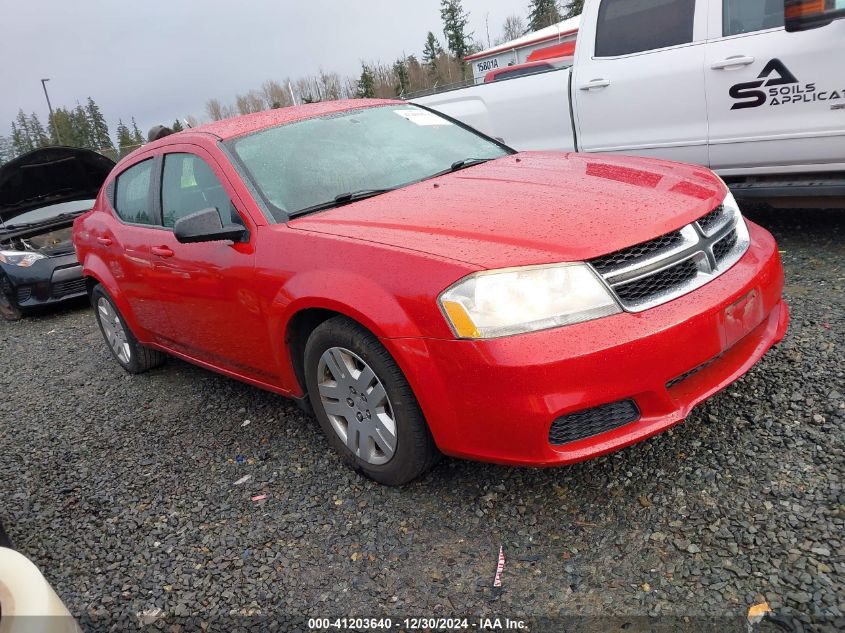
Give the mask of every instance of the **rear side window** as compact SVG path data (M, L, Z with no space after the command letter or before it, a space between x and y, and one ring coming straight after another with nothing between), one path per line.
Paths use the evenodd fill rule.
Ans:
M149 159L133 166L121 173L116 179L115 210L118 216L125 222L139 224L154 224L150 192L153 169L153 160Z
M507 71L505 71L495 75L494 81L498 81L506 79L510 79L522 76L539 73L554 69L553 65L547 64L534 66Z
M784 26L784 5L783 0L723 0L723 35L727 36L740 34Z
M182 153L172 153L165 156L164 161L162 188L162 201L163 223L165 227L173 228L177 220L202 210L213 208L217 209L223 225L236 224L244 224L231 202L223 186L209 165L201 158L192 154Z
M635 53L688 43L692 42L695 10L695 0L604 0L599 10L596 36L595 57L609 57Z

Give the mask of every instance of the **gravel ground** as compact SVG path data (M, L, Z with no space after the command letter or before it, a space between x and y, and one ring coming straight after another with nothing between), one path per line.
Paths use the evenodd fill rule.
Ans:
M845 211L759 211L750 215L775 233L782 247L793 320L787 339L735 385L696 410L682 426L619 453L572 467L540 471L445 460L421 481L401 489L382 488L342 468L313 422L286 400L174 360L145 376L129 377L112 360L85 304L0 327L2 358L0 417L0 516L17 546L41 568L67 605L92 630L116 630L136 626L136 613L158 608L173 617L264 615L279 621L280 629L303 629L308 616L447 616L550 617L599 615L689 617L686 628L721 617L744 617L749 606L764 600L780 612L794 614L807 630L845 627L845 509L843 441L845 422ZM491 588L500 544L507 558L501 591ZM237 623L267 630L269 621L245 617ZM583 620L604 629L617 628L618 620Z

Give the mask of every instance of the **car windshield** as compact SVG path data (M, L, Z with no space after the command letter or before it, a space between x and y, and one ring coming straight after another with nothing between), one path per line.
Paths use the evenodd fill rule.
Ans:
M39 223L48 221L60 215L80 213L91 209L95 200L87 199L59 203L46 206L26 212L9 219L4 225L7 228Z
M336 197L346 202L426 179L445 172L509 154L509 150L486 138L430 111L412 105L393 104L360 109L300 121L260 131L232 141L230 147L246 169L255 186L269 203L277 222L304 210L334 206Z

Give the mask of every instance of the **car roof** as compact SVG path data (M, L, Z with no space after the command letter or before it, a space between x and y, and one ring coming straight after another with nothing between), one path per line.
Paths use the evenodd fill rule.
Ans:
M241 136L263 129L291 123L302 120L352 110L394 104L405 104L405 102L396 100L370 99L348 99L342 100L321 102L268 110L213 122L187 130L188 133L202 133L211 134L223 140ZM182 132L162 139L178 143Z

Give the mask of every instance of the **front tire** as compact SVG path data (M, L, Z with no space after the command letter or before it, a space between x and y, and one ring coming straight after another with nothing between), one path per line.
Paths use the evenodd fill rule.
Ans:
M335 317L324 322L313 331L307 342L305 352L305 375L308 394L316 416L331 445L350 466L378 482L387 485L402 485L419 477L435 464L439 455L423 414L409 384L394 360L373 334L345 317Z
M22 317L22 312L12 297L13 291L7 277L2 273L0 273L0 316L7 321L19 321Z
M160 365L166 360L166 355L159 351L141 345L134 336L111 298L101 285L96 285L92 291L91 300L100 330L113 356L124 370L132 374L140 374Z

